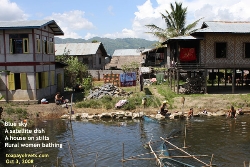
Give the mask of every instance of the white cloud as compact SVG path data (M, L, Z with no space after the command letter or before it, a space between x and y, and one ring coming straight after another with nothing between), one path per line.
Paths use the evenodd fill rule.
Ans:
M51 19L55 20L60 27L64 32L64 36L61 38L82 38L77 32L84 30L96 29L92 22L88 21L85 17L84 19L84 12L79 10L73 10L75 11L71 11L63 13L54 13L50 16L45 18L47 19Z
M24 11L21 10L16 3L12 2L11 2L8 0L0 0L0 21L11 21L22 20L26 20L28 16L28 15L25 14Z
M198 29L203 21L250 21L250 11L248 7L250 6L250 0L227 0L223 1L213 0L208 1L200 0L183 0L182 3L183 7L187 7L187 25L203 17L205 18L200 22ZM122 30L121 33L117 32L113 34L108 34L109 37L122 37L127 35L129 37L144 38L150 40L158 40L151 35L145 33L143 32L151 31L145 27L146 24L154 24L162 28L165 28L165 23L160 14L161 13L165 14L165 10L170 10L170 3L175 3L175 0L165 1L167 0L155 0L157 3L156 7L153 7L152 3L154 0L146 0L145 3L137 7L138 11L134 13L135 15L132 25L132 29L126 29L126 31Z
M88 34L84 36L84 39L88 40L89 39L95 37L99 36L98 35L89 33L86 33Z

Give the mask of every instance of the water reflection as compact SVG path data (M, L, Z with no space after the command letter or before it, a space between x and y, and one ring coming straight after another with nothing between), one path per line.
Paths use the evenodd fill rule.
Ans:
M249 115L244 115L235 119L231 119L224 117L196 117L190 120L167 120L156 122L144 122L140 120L123 120L83 121L73 121L72 124L65 120L56 120L44 122L39 124L39 128L45 128L47 137L48 135L51 141L62 143L63 149L48 148L44 149L40 148L21 148L7 149L8 153L38 152L47 153L51 156L47 159L40 159L36 161L37 167L44 166L55 166L58 164L63 167L72 166L73 162L77 167L105 166L115 167L120 166L128 167L135 166L151 167L156 166L154 160L137 160L121 162L123 155L123 143L124 145L124 157L126 158L143 154L143 157L153 158L148 148L143 148L148 141L155 141L154 148L159 149L160 142L160 137L165 137L174 129L178 132L174 140L174 144L181 147L185 145L188 147L186 151L196 154L204 155L205 154L211 156L213 153L213 163L219 166L243 166L244 161L248 161L250 158L249 151L250 153L250 122ZM209 163L210 157L205 160ZM0 166L4 164L2 160Z

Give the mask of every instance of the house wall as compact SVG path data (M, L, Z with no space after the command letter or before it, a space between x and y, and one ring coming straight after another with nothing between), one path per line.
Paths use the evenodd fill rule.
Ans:
M44 98L48 98L54 96L57 90L56 79L55 80L53 86L52 83L51 71L55 71L55 79L57 73L64 73L59 70L59 72L55 70L55 62L54 64L55 57L54 53L48 53L43 52L43 37L47 37L48 42L50 37L54 39L54 35L51 29L47 26L40 29L36 29L14 30L0 30L0 70L7 70L13 73L26 73L27 77L26 80L27 86L27 90L15 89L17 90L9 90L9 76L5 73L1 73L0 86L0 96L3 96L5 101L20 100L32 100L36 101ZM29 53L15 54L10 53L10 44L9 34L28 34L28 39ZM36 82L36 73L40 72L48 72L48 86L43 88L37 89ZM41 52L37 52L36 39L36 35L40 35L40 44ZM64 83L61 84L64 86Z
M249 58L244 58L244 43L246 42L250 42L250 35L246 34L242 35L238 34L206 34L204 38L204 40L201 40L200 45L201 63L206 65L208 67L215 68L249 68L250 60ZM217 42L227 42L227 57L225 58L215 58L215 43Z

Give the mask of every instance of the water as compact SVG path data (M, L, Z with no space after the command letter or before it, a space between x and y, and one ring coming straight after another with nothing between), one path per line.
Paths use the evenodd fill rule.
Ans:
M210 155L202 159L209 164L213 153L212 163L222 167L236 167L244 166L243 161L250 162L250 115L244 115L234 119L224 117L196 117L190 120L166 120L158 122L150 122L146 123L140 120L120 121L99 121L95 122L79 121L73 121L71 125L68 121L62 120L45 121L39 124L39 128L45 128L46 135L50 137L50 142L57 142L62 144L63 148L13 148L4 150L4 153L42 153L50 155L46 158L35 158L33 164L19 165L6 165L4 159L5 155L1 150L2 156L0 166L9 167L9 166L26 167L36 165L36 167L52 167L58 165L64 167L71 167L74 161L76 167L136 167L155 167L157 163L153 160L133 160L122 163L121 160L123 156L123 143L124 145L124 158L144 154L140 158L153 158L153 155L149 154L150 150L144 147L146 142L153 141L159 141L161 137L166 137L174 129L177 131L173 143L180 147L184 147L185 126L186 128L186 136L185 145L188 147L186 151L196 155ZM161 142L155 142L153 146L156 150L160 147Z

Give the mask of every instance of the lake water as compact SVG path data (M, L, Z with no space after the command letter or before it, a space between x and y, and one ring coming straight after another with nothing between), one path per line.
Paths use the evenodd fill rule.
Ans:
M69 167L74 163L76 167L152 167L156 166L155 160L134 160L121 162L123 155L123 144L124 146L124 159L134 156L141 155L140 158L153 158L153 154L147 154L151 151L147 148L143 148L148 141L157 141L152 145L156 151L161 144L160 137L165 137L175 129L177 132L173 141L178 146L183 147L184 143L185 131L186 135L185 146L188 147L186 151L196 155L208 155L208 157L203 158L205 162L209 163L213 153L212 163L222 167L237 167L244 166L244 161L248 164L250 160L250 115L243 115L235 119L227 118L223 116L219 117L195 117L190 120L171 120L167 119L159 122L146 122L139 120L120 120L86 121L72 121L72 124L65 120L55 120L45 121L39 124L37 128L44 128L46 132L46 136L49 136L51 142L62 143L62 148L12 148L1 151L1 161L0 166L8 167L9 166L26 167L36 165L36 167L52 167L56 166ZM21 153L48 154L50 157L42 158L34 158L34 164L18 165L5 165L5 153ZM186 158L187 162L190 159Z

